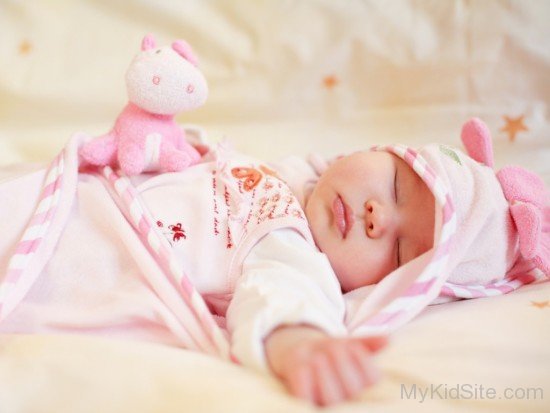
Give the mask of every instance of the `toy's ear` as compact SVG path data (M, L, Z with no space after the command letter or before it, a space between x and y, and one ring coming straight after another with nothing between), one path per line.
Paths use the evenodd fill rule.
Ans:
M143 39L141 45L141 50L143 51L151 49L156 47L156 42L154 36L151 34L147 34Z
M183 40L178 40L172 43L172 47L176 52L187 60L196 67L198 63L198 59L194 53L191 47L188 43Z
M493 150L490 132L486 124L477 118L472 118L463 125L461 134L461 138L464 145L469 156L475 160L484 164L492 168L493 166Z

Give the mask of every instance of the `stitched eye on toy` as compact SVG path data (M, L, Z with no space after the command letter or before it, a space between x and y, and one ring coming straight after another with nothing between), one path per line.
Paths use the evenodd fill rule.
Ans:
M161 49L158 49L158 51L157 49L155 53L158 54L161 52Z

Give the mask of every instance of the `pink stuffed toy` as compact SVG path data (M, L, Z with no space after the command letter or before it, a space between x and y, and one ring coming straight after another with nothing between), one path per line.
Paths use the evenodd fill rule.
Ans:
M200 107L206 100L208 92L207 82L202 74L197 68L197 59L189 45L180 39L168 46L157 48L153 36L149 34L144 37L141 46L141 51L133 60L126 74L126 82L129 102L118 117L113 128L110 132L87 143L80 149L80 155L89 164L101 166L107 165L116 166L116 161L126 175L137 175L144 171L180 171L198 162L200 155L185 139L185 131L173 121L176 113Z

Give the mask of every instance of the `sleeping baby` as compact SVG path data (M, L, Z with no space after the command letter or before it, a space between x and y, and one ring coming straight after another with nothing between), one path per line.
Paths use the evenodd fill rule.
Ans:
M179 173L143 174L126 181L134 189L155 226L150 230L162 236L182 269L230 338L233 361L276 374L293 394L323 405L351 398L380 377L371 356L386 344L385 334L349 335L353 309L345 300L368 288L389 288L387 282L407 284L407 279L418 276L437 261L436 255L448 255L450 274L445 285L486 286L497 289L497 280L525 274L536 267L547 275L549 262L546 188L536 176L520 168L505 168L496 175L488 165L491 161L472 149L479 162L458 150L435 144L416 150L396 145L353 153L328 162L314 156L309 162L294 157L278 164L264 164L220 144L203 155L201 162ZM3 293L11 283L18 286L18 302L8 313L3 306L0 325L1 333L80 333L129 338L185 347L189 331L179 314L184 311L178 289L158 268L124 211L123 203L108 182L90 167L70 178L71 157L67 155L65 185L57 211L65 209L63 222L53 223L44 240L49 250L32 258L13 280L8 269L15 242L32 214L45 174L44 170L4 179L1 186ZM453 244L434 249L445 237L446 223L457 220ZM440 208L436 197L439 185L447 185L452 203ZM483 125L476 119L465 124L465 136L478 134ZM29 286L20 285L27 269L39 268L36 278Z
M442 290L465 289L464 299L510 292L513 288L502 280L515 280L518 284L531 282L536 278L528 273L534 269L547 276L550 272L550 211L548 207L548 193L542 181L535 175L519 167L507 167L495 174L492 169L492 148L487 127L479 119L473 119L464 125L462 133L463 142L472 157L452 148L440 145L429 145L417 151L399 145L354 153L323 165L323 160L311 158L320 175L304 198L303 205L316 248L313 253L325 255L331 267L326 269L327 280L332 270L345 299L356 294L368 303L360 292L377 284L374 295L416 276L422 271L422 258L430 256L435 247L434 240L438 240L441 248L446 221L456 220L456 230L452 244L443 242L443 252L432 255L428 266L436 262L438 254L447 254L449 258L447 282ZM267 355L273 370L282 377L294 394L324 405L351 397L363 387L374 383L378 376L370 355L386 344L382 336L359 340L331 338L318 330L333 334L337 331L319 320L296 320L310 327L283 327L270 334L266 342ZM452 203L440 209L434 197L439 184L447 186ZM410 288L400 299L424 292ZM317 267L306 263L318 276L324 273ZM417 283L421 289L428 289L433 282ZM343 317L350 328L352 317L348 314ZM448 210L453 207L455 216ZM456 297L460 294L446 294Z
M180 172L158 174L144 173L127 178L110 169L83 163L78 153L87 139L77 134L49 169L8 176L0 180L0 232L0 333L75 333L141 340L215 353L216 343L229 342L227 359L277 376L292 394L323 406L352 398L380 378L372 356L386 344L386 336L436 300L470 298L505 293L550 272L550 232L547 191L539 177L521 168L509 167L494 173L490 138L486 126L475 118L464 125L462 138L468 154L443 145L429 145L418 150L398 145L371 148L327 161L316 155L306 160L294 157L270 165L239 153L223 143L213 147L201 147L201 161ZM203 337L202 326L215 333Z

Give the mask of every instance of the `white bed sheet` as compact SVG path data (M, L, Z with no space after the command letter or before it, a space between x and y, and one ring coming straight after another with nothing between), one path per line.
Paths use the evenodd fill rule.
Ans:
M378 385L364 392L359 399L323 410L327 412L484 412L548 412L550 373L548 368L550 331L547 327L549 309L532 304L547 301L550 295L550 282L540 285L532 285L504 297L457 302L428 308L425 313L393 336L391 345L377 357L384 376ZM22 412L167 412L308 412L316 409L288 396L280 383L273 379L201 354L153 344L74 336L0 336L0 409L1 413ZM461 398L457 400L451 391L461 385ZM435 390L424 399L420 392Z

